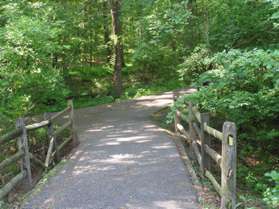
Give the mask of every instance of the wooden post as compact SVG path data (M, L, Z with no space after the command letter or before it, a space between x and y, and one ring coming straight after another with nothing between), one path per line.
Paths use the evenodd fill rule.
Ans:
M199 153L198 145L196 137L196 135L199 136L199 134L195 132L193 121L194 123L195 117L193 114L193 104L191 103L189 103L189 127L190 137L192 141L191 145L191 150L194 154L194 155L198 160L201 173L201 177L204 177L204 172L205 174L204 167L204 162L203 164L204 158L204 154L200 153L200 156L194 153ZM201 151L205 150L201 148Z
M191 139L190 143L191 141L190 145L190 149L191 155L192 153L195 157L193 143L195 143L194 127L193 126L194 114L193 116L192 108L193 106L191 102L188 105L188 119L189 131L190 141Z
M50 113L46 113L45 112L44 117L45 120L49 120L49 123L47 127L47 133L49 141L49 146L46 158L45 165L46 168L50 166L49 165L51 161L52 153L54 147L55 150L55 158L57 162L60 160L60 154L58 148L57 150L58 145L57 147L56 135L55 137L54 132L53 124L51 120L51 116Z
M179 122L178 114L177 113L177 109L175 112L174 124L174 128L176 135L178 132L177 125ZM177 101L176 92L173 94L173 97L174 103Z
M74 146L77 146L79 142L78 143L78 138L76 129L75 125L74 112L73 100L68 100L68 106L71 107L70 112L71 129L72 139L73 137L73 142Z
M201 133L201 159L202 157L201 162L202 160L201 167L202 174L204 177L205 173L205 170L208 169L209 159L206 154L205 147L206 143L206 137L204 129L204 125L205 123L208 124L209 120L209 114L207 113L202 113L201 116L201 123L200 127Z
M211 149L212 147L212 143L213 139L212 141L213 137L212 136L208 134L206 138L206 143ZM212 167L212 163L210 162L212 162L210 157L208 157L208 159L206 163L206 167L208 171L209 170L210 171Z
M189 121L188 119L189 127L189 132L191 139L192 140L193 140L194 134L193 123L194 115L193 117L192 107L192 103L189 103L188 108L188 113Z
M226 209L230 208L235 209L236 205L236 171L237 157L236 134L236 127L234 123L229 122L225 122L223 125L223 132L222 151L221 176L221 190L222 194L221 203L221 209Z
M22 129L22 133L20 137L18 139L18 143L17 141L19 152L21 149L24 154L23 158L21 162L21 169L22 173L24 173L26 172L29 185L31 186L32 184L32 178L31 167L29 151L28 139L27 132L23 118L19 118L16 122L16 128L21 129Z
M178 133L178 130L177 125L181 123L179 122L181 122L179 117L178 114L177 109L175 112L174 125L175 133Z

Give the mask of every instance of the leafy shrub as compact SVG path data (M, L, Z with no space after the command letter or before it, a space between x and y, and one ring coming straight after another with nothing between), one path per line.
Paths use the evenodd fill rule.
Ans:
M272 3L273 7L273 13L271 17L271 19L273 22L275 28L279 28L279 9L278 11L279 7L279 1L277 0L265 0L268 2Z
M199 76L201 74L213 68L213 62L210 56L210 51L204 47L200 46L201 47L196 47L191 55L185 58L185 60L183 63L179 65L178 71L181 81L182 79L185 83L189 83L196 80Z
M70 69L68 73L67 79L67 83L72 92L73 97L90 96L107 95L111 92L112 86L111 81L112 75L112 71L113 71L109 66L103 65L95 65L97 66L79 67L75 67Z
M61 33L61 29L58 22L53 21L49 24L49 11L52 9L43 3L33 3L26 1L16 1L14 2L7 2L5 6L1 7L3 21L4 25L0 29L0 42L1 46L0 55L0 99L1 119L8 119L12 121L17 117L32 113L36 113L48 109L48 105L57 105L61 107L65 102L64 100L68 93L66 86L64 84L61 70L53 68L50 55L61 52L62 48L58 42L59 37Z
M277 119L279 111L278 101L279 97L279 61L279 50L270 51L258 50L243 52L236 50L232 50L228 52L219 53L214 56L214 62L216 62L219 67L213 71L202 74L199 79L203 79L212 73L214 79L210 81L212 83L207 87L202 89L198 92L188 98L199 104L202 109L212 112L215 112L222 117L236 122L238 126L244 125L247 127L260 121L273 120Z
M82 108L91 106L95 106L104 104L108 104L114 102L114 98L111 96L102 96L104 97L88 98L82 98L74 100L74 104L75 108Z
M69 70L69 76L74 76L79 77L79 78L84 80L92 78L101 78L109 76L111 76L113 72L113 68L112 70L109 66L104 65L101 65L97 66L88 66L76 67Z
M257 191L262 191L261 182L258 181L264 181L263 174L272 168L279 166L275 156L278 155L278 145L279 131L277 126L278 122L279 110L279 50L267 50L255 49L250 51L232 50L215 54L212 58L214 68L201 74L195 82L195 86L201 89L192 95L186 96L177 101L168 117L171 121L175 109L184 105L186 101L190 101L199 106L201 111L214 113L220 119L227 120L235 122L238 128L238 133L239 156L241 162L245 162L247 169L242 169L242 174L243 178L239 180L246 179L246 186L250 186ZM204 80L210 81L209 86L205 87L201 86ZM251 165L247 164L247 158L252 158L255 164ZM264 162L270 162L269 166ZM251 174L251 168L253 168L253 172ZM259 185L254 183L259 182Z
M32 73L32 74L27 73L23 73L19 75L15 73L10 73L10 74L4 69L1 70L0 75L1 77L6 79L6 82L0 83L1 91L0 89L1 108L3 109L1 112L1 118L8 118L13 120L17 117L20 117L32 112L33 113L37 113L45 111L57 111L65 106L65 99L69 92L66 87L63 81L63 78L60 71L56 69L48 69ZM49 109L49 107L55 105L55 109ZM11 74L14 75L10 78Z
M149 85L137 84L126 88L123 97L126 98L134 98L138 97L143 96L160 93L177 89L182 87L183 85L181 81L174 79L175 80L170 80L163 83L153 83Z
M168 47L161 47L157 46L155 42L148 43L142 43L135 51L132 57L133 66L133 70L135 73L138 80L143 82L148 83L154 80L162 80L166 78L173 78L175 74L174 65L177 61L174 52Z
M278 208L279 206L279 172L273 171L271 172L266 174L266 176L270 178L270 180L274 185L273 187L267 188L265 192L264 193L264 201L266 201L271 207Z

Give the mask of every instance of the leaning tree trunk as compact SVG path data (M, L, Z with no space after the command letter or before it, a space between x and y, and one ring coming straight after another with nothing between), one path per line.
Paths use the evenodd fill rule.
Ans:
M113 78L114 92L114 96L116 97L120 97L122 93L122 80L121 75L123 60L123 51L121 33L120 11L121 7L121 0L111 0L111 6L112 26L112 32L114 51L114 73Z

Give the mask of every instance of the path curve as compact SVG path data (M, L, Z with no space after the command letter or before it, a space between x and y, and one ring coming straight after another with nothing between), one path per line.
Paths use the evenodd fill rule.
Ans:
M25 209L198 209L197 198L189 174L182 161L171 138L150 119L150 115L161 108L170 104L173 100L173 91L159 95L143 97L121 103L77 110L75 114L81 143L70 158L55 176L51 177L41 190L31 195L23 207ZM189 93L194 90L188 90Z

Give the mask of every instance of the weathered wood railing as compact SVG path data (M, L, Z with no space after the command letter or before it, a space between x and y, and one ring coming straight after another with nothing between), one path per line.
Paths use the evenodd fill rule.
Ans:
M31 161L33 161L47 170L52 162L60 160L60 152L71 140L75 146L78 144L78 140L74 122L74 111L73 104L72 100L69 100L67 108L58 113L54 114L54 115L47 113L43 116L45 120L38 123L33 124L29 125L25 125L25 121L23 118L19 118L16 123L16 129L1 137L0 138L0 146L17 139L17 152L11 156L0 162L0 173L4 169L10 165L19 161L20 165L20 172L8 182L0 189L0 200L4 197L20 182L25 179L27 179L30 186L32 185L32 178ZM46 159L43 161L30 152L29 148L29 143L28 136L29 132L47 127L47 132L49 143ZM57 137L61 135L64 130L70 129L71 135L59 144L57 142ZM62 120L62 116L65 116L67 113L68 115L67 121L59 128L55 130L54 122L58 120Z
M188 117L184 115L181 111L177 110L175 118L175 130L177 134L188 142L197 160L201 173L201 177L207 177L212 183L214 187L221 197L221 209L236 208L236 163L237 159L236 144L237 139L236 136L236 127L234 123L230 122L224 122L222 132L219 131L209 126L209 113L201 113L189 103L188 108ZM210 170L211 170L211 163L212 159L217 164L221 171L221 183L218 182ZM222 150L220 154L211 147L212 143L211 138L215 138L222 143ZM186 131L183 125L183 121L188 123L189 131Z

